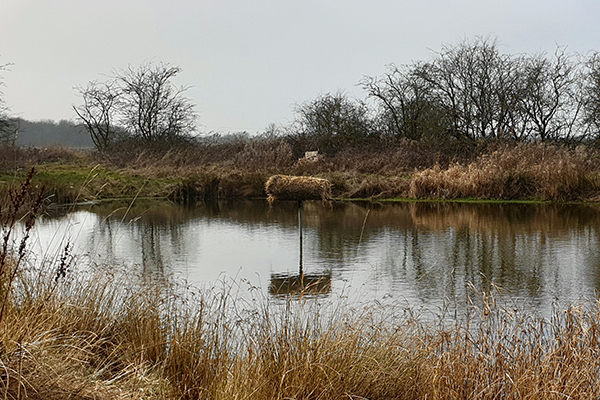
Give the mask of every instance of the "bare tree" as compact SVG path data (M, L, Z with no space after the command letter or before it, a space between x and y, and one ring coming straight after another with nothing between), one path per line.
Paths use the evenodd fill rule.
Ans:
M0 91L0 143L10 143L14 144L16 139L17 128L18 124L17 124L15 119L11 118L9 114L9 109L6 105L4 100L4 96L2 91ZM8 70L7 69L11 64L0 65L0 71ZM1 75L0 78L0 86L4 86L4 82Z
M526 119L525 125L531 137L544 141L562 139L570 139L577 135L574 128L582 107L582 103L577 91L577 84L581 79L579 64L574 62L572 55L566 53L565 48L557 48L553 60L544 53L523 58L519 73L522 80L519 89L519 107Z
M583 102L584 113L583 120L583 124L590 138L596 139L600 138L600 52L596 52L591 54L586 63L586 70L584 82L584 88L582 89L584 101Z
M455 46L445 46L433 61L418 68L416 72L430 87L432 92L445 109L454 132L473 139L482 138L497 138L501 133L506 131L511 119L510 111L514 106L516 78L517 74L510 56L500 54L497 41L484 38L477 38L472 41L464 41Z
M500 53L497 41L486 38L477 38L454 45L447 45L428 62L399 67L391 66L390 71L379 78L367 78L361 82L370 97L375 98L380 106L379 118L385 131L391 132L398 136L416 139L432 134L437 137L442 134L473 139L554 140L570 141L583 139L592 131L599 132L600 124L600 58L596 53L587 64L588 72L585 76L582 71L582 63L560 46L551 58L547 54L512 56Z
M83 99L84 104L73 108L79 118L83 123L91 137L94 144L99 151L103 151L107 149L116 137L117 128L114 121L119 107L118 103L120 92L114 82L106 82L102 83L94 82L90 82L87 87L76 87Z
M349 99L345 94L339 92L334 94L328 94L321 96L314 100L303 104L296 107L296 134L306 140L319 150L325 152L334 150L346 145L354 145L366 139L371 134L371 122L368 115L368 109L362 102Z
M447 45L428 62L398 67L393 65L382 78L367 78L361 83L371 98L377 99L380 105L380 117L395 135L415 139L444 136L465 137L473 139L484 138L497 138L503 136L520 136L521 129L516 126L518 117L516 113L518 72L512 58L499 52L497 41L484 38L478 38L472 41L465 41L453 46Z
M147 63L137 69L129 68L116 74L116 80L119 84L122 95L121 108L123 125L135 135L147 140L170 139L194 132L197 115L194 110L194 104L182 94L189 88L185 87L176 88L171 81L181 70L181 68L161 63L157 65Z
M360 83L370 97L376 99L379 104L378 128L381 133L403 138L420 139L426 136L436 136L447 131L447 121L429 86L420 77L418 72L421 65L417 64L416 66L400 66L390 65L388 72L379 78L367 77Z
M82 121L99 151L105 150L117 136L118 132L125 132L131 136L139 138L146 142L155 141L172 142L177 139L189 135L195 131L197 116L192 101L184 96L187 87L176 88L171 81L182 69L162 63L158 64L147 63L136 69L131 67L117 72L106 82L90 82L86 88L76 87L83 99L83 104L74 108L78 118Z

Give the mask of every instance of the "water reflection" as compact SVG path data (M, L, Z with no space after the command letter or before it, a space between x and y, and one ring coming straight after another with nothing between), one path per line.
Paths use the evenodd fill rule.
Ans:
M271 209L264 201L214 201L184 207L165 202L139 202L129 209L129 204L104 204L45 217L37 227L41 249L62 229L78 251L95 261L125 264L143 274L178 274L196 283L217 279L222 274L250 280L266 288L273 295L311 288L321 295L353 287L374 298L389 293L414 303L438 306L445 302L464 301L468 283L483 289L493 284L502 287L512 296L546 307L556 298L567 301L583 296L593 297L600 286L600 244L598 240L600 213L598 207L565 205L414 203L379 204L336 203L332 206L313 201L304 203L304 282L298 272L298 216L296 202L279 202Z
M272 296L285 297L290 295L295 296L317 296L331 294L331 271L318 274L272 274L270 279L269 292Z

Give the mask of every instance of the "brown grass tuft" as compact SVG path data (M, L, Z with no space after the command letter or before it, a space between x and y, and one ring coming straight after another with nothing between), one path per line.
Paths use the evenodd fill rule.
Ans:
M265 190L268 196L269 203L273 203L276 200L295 200L299 201L308 200L329 200L332 198L331 191L331 185L328 180L320 178L300 176L294 176L276 175L269 178L265 185Z

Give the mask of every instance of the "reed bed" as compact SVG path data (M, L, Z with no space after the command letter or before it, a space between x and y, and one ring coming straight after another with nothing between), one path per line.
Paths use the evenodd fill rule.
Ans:
M598 179L598 159L583 147L575 149L545 144L520 144L513 147L506 147L481 156L475 161L467 165L455 163L444 169L438 163L433 167L416 173L411 177L409 196L417 198L441 198L445 199L462 198L501 199L507 200L518 199L528 199L562 201L567 201L594 198L600 193L600 183Z
M400 197L422 199L446 199L467 198L512 200L516 199L562 201L599 200L600 196L600 154L597 149L581 146L574 148L552 144L537 143L464 145L460 148L446 148L429 143L404 140L361 148L347 148L332 154L322 154L314 161L298 158L290 144L284 139L263 139L236 140L230 143L205 143L156 148L124 145L118 152L96 153L69 151L62 149L24 149L0 146L0 193L6 193L10 182L24 177L23 170L33 165L40 171L34 179L36 184L44 184L56 202L64 202L112 198L167 197L173 200L191 200L210 197L267 197L264 182L274 175L291 176L314 176L332 182L331 195L337 198L385 198Z

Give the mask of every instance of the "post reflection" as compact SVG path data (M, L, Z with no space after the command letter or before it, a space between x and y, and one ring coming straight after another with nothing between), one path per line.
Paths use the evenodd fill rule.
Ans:
M269 293L274 296L278 297L299 296L321 296L330 294L332 286L332 275L330 271L318 274L288 274L284 273L276 274L271 274L269 288Z

